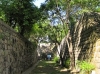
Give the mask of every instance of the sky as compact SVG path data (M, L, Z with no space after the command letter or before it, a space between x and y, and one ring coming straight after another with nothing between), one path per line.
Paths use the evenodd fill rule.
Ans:
M33 3L39 8L42 2L43 3L46 1L44 0L37 0Z

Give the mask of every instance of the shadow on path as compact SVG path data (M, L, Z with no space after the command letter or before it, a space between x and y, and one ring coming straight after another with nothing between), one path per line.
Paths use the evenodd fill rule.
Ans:
M70 74L66 68L63 68L56 66L54 62L52 61L40 61L40 62L37 66L30 74Z

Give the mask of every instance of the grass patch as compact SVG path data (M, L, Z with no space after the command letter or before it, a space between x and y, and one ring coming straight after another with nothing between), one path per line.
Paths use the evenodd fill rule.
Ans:
M61 67L57 66L55 66L55 62L53 61L40 61L40 62L34 70L33 70L31 74L66 74L67 72L68 71L63 71ZM61 72L61 70L62 70L62 71ZM68 74L69 74L69 73L68 72Z

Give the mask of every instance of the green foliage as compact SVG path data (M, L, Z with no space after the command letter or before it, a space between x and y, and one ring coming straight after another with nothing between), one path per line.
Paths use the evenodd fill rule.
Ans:
M100 7L97 7L95 10L95 12L100 12Z
M74 14L79 14L77 15L82 14L85 12L90 12L94 11L95 13L96 8L99 7L100 7L100 0L94 0L96 1L92 0L58 0L58 2L56 3L61 4L58 6L63 8L61 9L67 10L68 6L67 6L69 3L70 7L69 5L70 11L70 13L76 15ZM96 12L97 12L97 11L96 10Z
M51 0L46 0L46 3L42 4L40 9L41 9L46 13L48 13L44 16L47 16L49 21L48 23L49 25L45 27L44 28L46 32L46 33L48 36L50 42L56 43L60 43L62 39L67 33L68 30L67 29L65 22L65 13L66 12L62 12L64 11L60 8L60 2L59 1ZM62 13L63 13L64 13L63 15Z
M70 23L69 24L70 26L69 27L72 28L73 28L75 24L77 19L79 19L84 12L89 12L93 11L99 6L100 2L99 0L94 1L92 0L46 0L46 3L42 4L40 9L44 11L46 14L46 15L49 19L51 24L49 24L54 26L50 26L49 26L47 34L49 38L52 42L56 42L60 43L62 39L67 33L68 32L68 26L66 26L66 22L65 24L66 20L64 18L67 16L63 14L70 12L69 13L68 17L69 15L69 18L68 19ZM56 25L51 23L56 21L54 20L58 20L57 22L57 26L55 26ZM72 30L74 29L69 29ZM60 27L59 25L60 23Z
M32 32L32 27L34 23L36 23L40 18L41 20L41 13L39 9L33 4L33 0L23 0L25 1L17 0L1 0L0 3L0 18L4 21L8 23L12 28L16 28L14 29L16 30L22 35L26 37L29 37L31 30Z
M53 60L55 63L59 63L60 58L56 56L54 56Z
M49 65L50 64L46 63L46 61L40 61L39 65L43 66L44 67L48 67Z
M31 35L33 36L33 40L34 38L41 39L41 42L51 42L56 43L60 43L60 42L65 35L66 35L64 30L63 27L62 29L63 25L59 25L53 26L49 24L51 22L47 20L43 20L45 21L39 21L39 22L34 24L32 28ZM67 30L66 31L67 33ZM48 38L47 39L47 37L48 37ZM46 40L47 40L48 41L46 41Z
M85 61L78 61L78 64L81 70L89 73L90 72L94 69L95 69L95 66L89 62Z
M66 59L68 60L65 60L65 67L69 68L70 66L70 59Z

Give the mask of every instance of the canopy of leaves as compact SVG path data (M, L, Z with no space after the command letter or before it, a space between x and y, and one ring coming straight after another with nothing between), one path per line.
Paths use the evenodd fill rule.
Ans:
M95 12L99 12L100 10L100 0L69 0L45 0L47 1L43 4L42 4L40 8L37 8L33 3L34 0L0 0L0 19L1 19L6 22L13 28L16 30L22 35L26 37L28 37L33 33L35 38L40 38L47 37L48 35L49 40L55 42L60 42L63 37L67 34L68 28L66 25L66 15L68 10L70 14L69 21L70 19L70 25L72 25L71 28L74 25L78 17L79 19L81 14L85 12L91 12L91 11ZM46 23L45 24L44 19L46 19ZM68 8L69 6L69 10Z
M16 28L17 27L18 32L22 35L27 37L30 33L32 29L33 24L37 22L41 17L41 15L39 9L33 4L33 0L0 0L0 18L4 21L8 23L12 28Z

